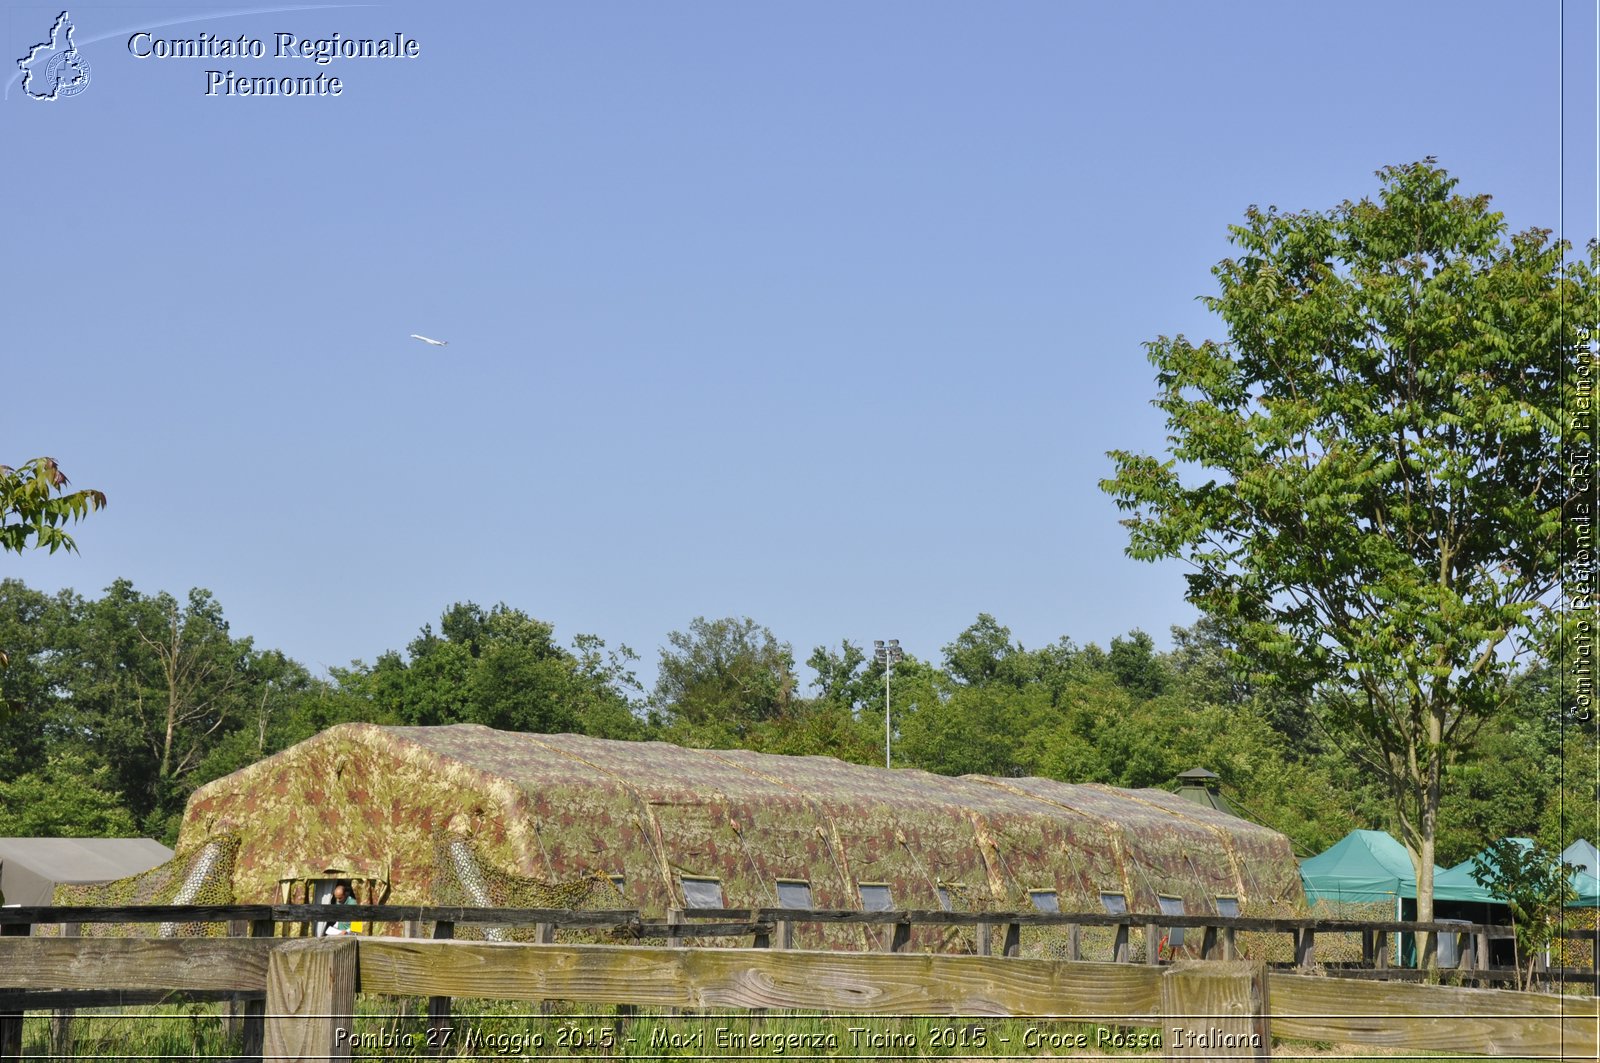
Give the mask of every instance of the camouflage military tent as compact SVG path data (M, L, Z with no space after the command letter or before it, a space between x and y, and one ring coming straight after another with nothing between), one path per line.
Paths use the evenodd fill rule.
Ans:
M1248 914L1285 914L1304 906L1298 870L1286 839L1273 831L1157 790L1134 791L1037 779L957 778L852 765L829 758L702 750L574 736L501 732L474 725L398 728L349 723L198 789L188 804L180 835L180 856L228 841L232 899L239 902L302 901L333 877L354 879L358 899L392 903L628 907L658 916L669 908L764 906L984 910L1047 908L1099 910L1121 897L1132 912L1155 912L1180 900L1190 915L1216 912L1221 898Z

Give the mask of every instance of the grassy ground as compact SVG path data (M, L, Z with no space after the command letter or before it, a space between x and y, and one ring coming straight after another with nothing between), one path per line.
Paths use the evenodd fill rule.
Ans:
M430 1035L449 1058L562 1060L571 1058L730 1059L1117 1059L1162 1058L1158 1030L1044 1020L824 1017L774 1012L756 1016L741 1012L619 1016L612 1010L553 1007L547 1015L536 1005L458 999L449 1028ZM69 1055L51 1056L51 1017L45 1013L30 1014L24 1026L24 1055L30 1058L161 1059L229 1059L241 1051L237 1033L230 1037L220 1005L195 1005L81 1014L72 1022ZM355 1059L426 1058L431 1040L420 1001L361 997L351 1039ZM1389 1061L1420 1058L1365 1047L1282 1043L1274 1047L1274 1059L1382 1058Z

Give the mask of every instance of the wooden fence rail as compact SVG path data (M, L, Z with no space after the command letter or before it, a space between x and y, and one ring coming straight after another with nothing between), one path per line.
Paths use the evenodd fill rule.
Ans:
M935 954L506 943L392 938L234 939L0 938L0 993L22 990L58 993L94 987L264 993L263 1056L275 1060L349 1058L357 994L565 1001L669 1009L788 1009L848 1015L906 1015L1067 1019L1116 1027L1157 1028L1167 1058L1268 1057L1274 1037L1382 1046L1403 1050L1593 1059L1600 1050L1597 999L1450 987L1346 982L1267 969L1258 961L1186 961L1167 966Z

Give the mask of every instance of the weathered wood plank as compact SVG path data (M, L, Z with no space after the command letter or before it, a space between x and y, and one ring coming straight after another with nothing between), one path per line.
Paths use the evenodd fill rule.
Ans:
M266 989L267 957L273 943L270 939L199 938L195 939L78 938L0 938L0 987L20 989L139 989L260 991Z
M325 922L334 915L371 922L442 921L518 926L549 922L559 929L618 928L641 921L639 911L631 909L592 911L399 905L283 905L169 906L108 907L48 906L0 908L0 925L60 923L225 922L240 919L268 918L281 922ZM988 922L1038 926L1082 925L1108 928L1129 917L1097 912L947 912L940 910L865 912L850 910L762 908L758 909L695 909L696 918L768 923L782 918L804 923L950 925L973 926ZM1485 934L1496 941L1514 936L1508 926L1294 918L1221 918L1214 915L1170 916L1158 913L1135 913L1138 922L1152 922L1164 928L1203 928L1209 924L1230 929L1288 933L1305 927L1324 934L1383 930L1391 932L1442 931ZM1594 931L1571 929L1556 932L1560 939L1591 940Z
M1263 963L1248 961L1178 961L1161 973L1162 1041L1166 1059L1263 1059L1271 1057L1271 1029L1267 977Z
M1159 972L1140 966L940 955L603 946L533 945L367 939L359 941L361 991L407 996L440 994L526 1000L560 999L584 1003L621 1003L660 1008L772 1008L882 1014L1042 1015L1094 1018L1129 1015L1151 1023L1159 1017Z
M267 985L264 1060L282 1061L349 1060L354 1027L357 945L351 936L289 941L278 945L270 953Z
M24 906L0 908L0 925L15 923L36 923L40 924L72 922L89 923L230 922L236 920L271 916L271 907L263 905L200 906L196 905L143 905L112 907L57 906Z
M1600 1047L1596 1032L1600 1015L1595 998L1387 982L1379 983L1272 972L1268 975L1274 1035L1282 1037L1372 1045L1429 1052L1461 1052L1493 1056L1562 1056L1594 1059Z
M617 925L614 929L637 939L679 939L687 937L743 937L770 934L775 924L771 922L717 922L705 923L684 921L666 923L638 922Z
M123 990L119 989L79 990L8 990L0 990L0 1011L42 1011L63 1008L123 1008L246 1000L264 1001L263 992L241 993L230 990Z

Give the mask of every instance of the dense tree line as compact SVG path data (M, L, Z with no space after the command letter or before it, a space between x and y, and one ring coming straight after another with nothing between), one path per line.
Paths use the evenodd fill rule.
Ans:
M833 756L865 765L884 762L884 667L850 641L812 650L803 682L792 647L750 618L694 619L661 648L656 686L646 693L634 675L635 653L588 634L560 640L553 625L505 605L454 604L401 650L321 676L231 630L220 605L207 591L147 594L120 580L96 598L39 592L13 580L0 582L0 643L12 651L0 688L14 715L0 742L0 835L149 835L173 842L187 796L199 786L344 721L429 725L469 722L505 729ZM1327 707L1258 687L1236 671L1220 628L1208 621L1173 630L1170 652L1140 630L1112 639L1107 649L1066 639L1027 649L993 616L981 615L929 661L910 655L894 667L890 688L893 764L947 774L1033 775L1130 787L1171 786L1178 771L1200 764L1218 773L1230 797L1252 818L1286 832L1303 855L1322 849L1356 826L1389 827L1392 807L1379 781L1357 761ZM1479 734L1454 777L1442 819L1441 860L1461 860L1497 836L1532 833L1560 843L1562 722L1549 668L1537 663L1518 674L1513 700ZM1565 793L1570 801L1595 792L1593 777L1572 778L1581 758L1571 757Z

